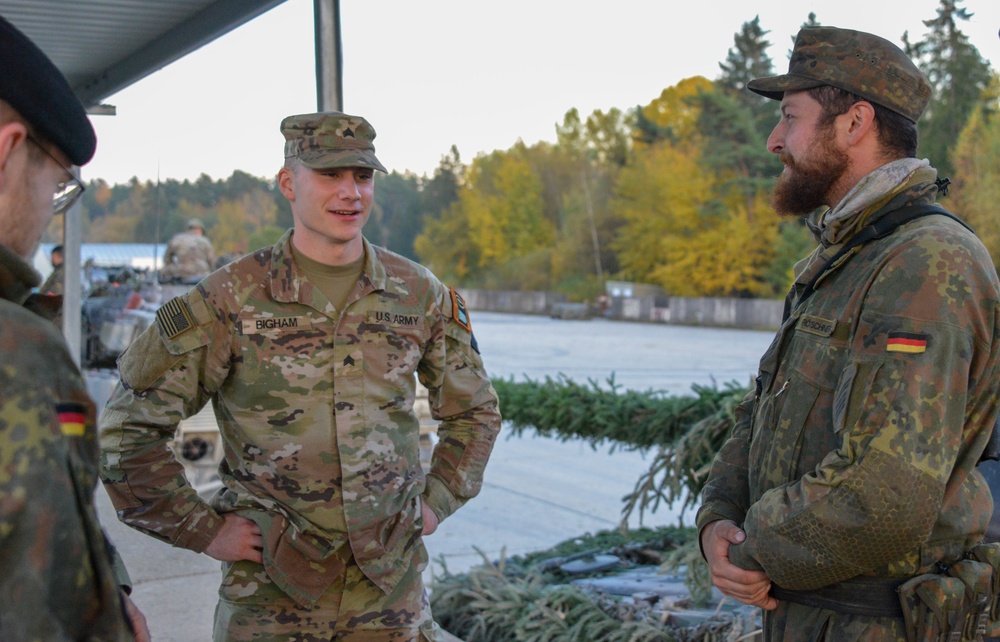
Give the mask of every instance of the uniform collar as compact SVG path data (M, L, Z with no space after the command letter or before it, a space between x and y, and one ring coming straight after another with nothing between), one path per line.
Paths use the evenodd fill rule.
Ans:
M877 168L862 178L838 204L824 213L820 221L820 234L822 243L827 246L839 245L855 234L868 222L869 217L881 210L898 195L914 186L933 182L938 175L926 159L902 158L888 163Z
M41 282L41 276L24 258L18 255L4 245L0 245L0 298L22 305L31 293L32 288L37 287Z
M314 293L314 289L302 270L295 262L291 246L291 240L294 230L289 229L272 248L270 279L271 294L275 301L303 303L324 311L329 304L317 306L318 300ZM362 236L365 259L362 274L360 278L363 283L362 290L359 296L363 296L373 291L386 289L388 280L386 269L371 244Z

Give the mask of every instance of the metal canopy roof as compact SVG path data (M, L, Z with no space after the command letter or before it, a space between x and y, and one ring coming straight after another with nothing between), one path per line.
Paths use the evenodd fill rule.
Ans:
M0 0L0 14L20 29L40 47L64 73L84 105L90 109L117 92L285 1L275 0Z

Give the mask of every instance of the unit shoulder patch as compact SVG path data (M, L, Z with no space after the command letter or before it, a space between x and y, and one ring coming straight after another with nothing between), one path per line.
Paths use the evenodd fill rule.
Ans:
M454 288L450 288L450 294L452 302L452 317L456 324L468 331L472 333L471 320L464 300L458 292Z

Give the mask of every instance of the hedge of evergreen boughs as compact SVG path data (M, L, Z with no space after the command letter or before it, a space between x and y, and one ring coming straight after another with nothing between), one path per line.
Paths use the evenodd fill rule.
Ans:
M674 625L665 606L646 602L623 601L595 590L571 585L568 576L558 569L559 562L588 551L599 551L619 556L623 568L666 559L674 553L690 548L695 534L689 529L667 527L658 529L638 529L631 532L605 532L575 538L546 551L492 562L488 560L464 574L451 575L446 572L432 584L431 605L436 621L449 632L467 642L707 642L737 639L757 629L759 624L753 610L716 615L696 626Z
M711 581L692 529L626 529L631 512L653 512L662 504L669 507L679 501L683 510L695 506L713 459L732 429L735 406L746 396L748 389L732 383L722 386L693 386L691 395L672 396L653 391L641 392L620 389L611 376L603 388L592 380L583 386L561 375L541 381L494 380L507 430L517 435L527 431L561 440L582 439L594 446L610 444L611 449L655 450L649 469L640 476L632 493L623 498L622 525L619 531L580 536L542 553L481 564L464 574L452 575L447 572L434 582L431 598L435 618L444 628L467 642L704 642L740 639L753 634L759 623L744 613L720 614L691 629L673 625L665 609L653 604L625 600L569 584L570 579L546 560L595 551L611 552L632 565L653 564L670 573L683 569L692 607L705 604L711 595Z
M503 379L494 380L507 429L518 435L529 429L540 435L564 440L583 439L595 447L607 443L614 449L656 450L648 470L641 475L632 494L624 499L622 523L637 509L641 518L646 512L653 512L662 504L669 506L680 500L682 511L695 506L712 460L731 431L735 407L748 394L748 389L733 382L722 387L693 385L691 395L672 396L653 391L641 392L621 389L610 377L605 388L591 380L584 386L561 375L555 378L547 377L543 381Z

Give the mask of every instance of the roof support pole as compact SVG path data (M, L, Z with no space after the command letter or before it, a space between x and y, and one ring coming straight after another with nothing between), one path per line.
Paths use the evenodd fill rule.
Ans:
M340 23L340 0L314 0L314 15L318 111L343 111L342 62L342 47Z
M63 335L69 347L70 354L77 366L81 364L82 344L82 291L81 268L81 242L83 231L81 204L79 200L63 215L64 276L63 299Z

